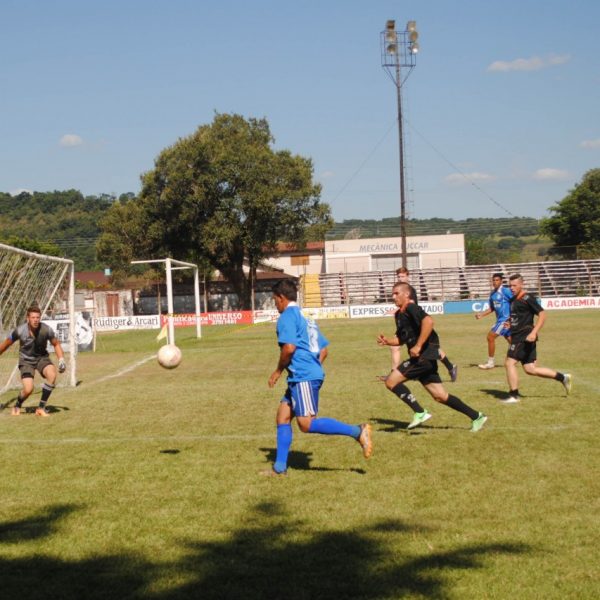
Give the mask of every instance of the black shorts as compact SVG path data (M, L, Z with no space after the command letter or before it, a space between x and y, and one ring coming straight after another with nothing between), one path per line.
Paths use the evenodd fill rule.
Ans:
M510 345L507 355L508 357L520 362L524 365L535 362L537 359L536 342L531 342L523 341L515 342L513 341Z
M408 380L418 380L423 386L431 383L441 383L441 379L438 373L437 361L424 358L412 358L405 361L397 368Z
M21 375L21 379L30 378L34 378L35 370L37 370L43 377L43 372L46 367L53 364L49 357L45 356L38 359L37 364L19 363L19 368Z

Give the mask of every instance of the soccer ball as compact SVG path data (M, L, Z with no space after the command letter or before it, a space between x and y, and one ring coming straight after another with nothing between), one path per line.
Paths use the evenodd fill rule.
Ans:
M176 345L172 344L166 344L161 347L158 353L157 358L160 365L165 368L170 369L176 368L180 363L182 358L182 354L180 350Z

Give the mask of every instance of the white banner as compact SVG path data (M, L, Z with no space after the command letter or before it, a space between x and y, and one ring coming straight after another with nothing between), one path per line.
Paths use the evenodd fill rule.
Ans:
M303 308L302 311L305 317L316 320L323 319L349 318L349 311L347 306L339 306L337 307L319 307Z
M134 316L104 317L98 317L94 318L94 326L97 331L117 331L139 329L161 329L160 315L138 315Z
M376 304L372 305L358 305L349 307L350 318L372 318L393 316L397 309L396 305L390 304ZM427 313L431 315L436 315L444 314L444 304L441 302L423 302L418 305Z
M541 298L541 306L545 309L551 310L554 309L577 309L600 308L600 297L585 297L567 297L545 298Z
M77 352L87 351L91 351L93 347L93 334L91 313L87 312L75 312L76 326L75 333L77 348ZM69 352L69 317L62 317L55 319L48 319L44 318L43 322L50 326L54 331L62 347L64 352ZM48 351L54 351L53 347L49 342L48 347Z

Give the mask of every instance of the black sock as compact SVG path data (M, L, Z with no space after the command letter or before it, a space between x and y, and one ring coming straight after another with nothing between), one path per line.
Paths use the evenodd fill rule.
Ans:
M48 383L44 383L42 387L42 393L40 402L39 406L43 408L46 404L54 388L54 385Z
M513 397L519 397L519 391L518 389L514 389L509 391L509 395Z
M425 411L424 410L410 391L403 383L398 383L391 391L395 394L404 402L415 412L421 413Z
M449 371L451 371L454 365L451 363L446 355L444 358L440 359L441 361L447 369Z
M455 410L464 414L472 420L479 418L479 413L467 405L455 396L449 395L447 400L446 405Z
M563 382L565 378L563 373L557 372L554 378L560 382Z
M24 401L24 400L19 393L16 402L15 407L17 408L21 408L22 405Z

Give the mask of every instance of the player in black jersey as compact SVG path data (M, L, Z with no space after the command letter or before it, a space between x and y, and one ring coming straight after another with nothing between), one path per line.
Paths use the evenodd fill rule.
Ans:
M516 366L520 361L524 370L529 375L554 379L562 383L568 396L572 386L572 377L569 373L564 374L548 368L537 366L537 358L536 345L539 330L543 327L546 317L545 311L538 302L536 297L523 288L523 277L519 274L514 274L509 277L512 294L510 317L511 341L505 363L509 388L509 397L501 401L508 404L520 402L518 387L518 372ZM534 319L537 314L537 319L534 325Z
M410 299L416 304L418 304L418 300L416 292L413 286L410 285L409 280L410 273L406 267L401 267L396 270L397 281L400 283L405 283L409 286L410 294ZM458 365L451 363L443 349L439 348L439 359L444 365L448 371L451 381L455 383L458 373ZM401 352L399 346L393 346L390 348L391 352L392 369L398 368L401 363ZM379 378L385 382L386 376L384 376Z
M404 383L409 380L418 380L435 400L468 416L472 420L471 432L479 431L488 418L482 413L476 411L445 390L438 373L437 364L439 357L439 338L433 327L434 323L432 318L410 298L410 286L405 283L396 283L392 295L398 309L395 314L396 330L395 336L389 338L382 334L377 337L377 344L384 346L395 346L406 345L409 351L409 358L390 373L386 380L386 387L407 404L415 413L415 418L408 428L415 427L432 416L420 406ZM428 416L419 422L417 419L419 414Z

